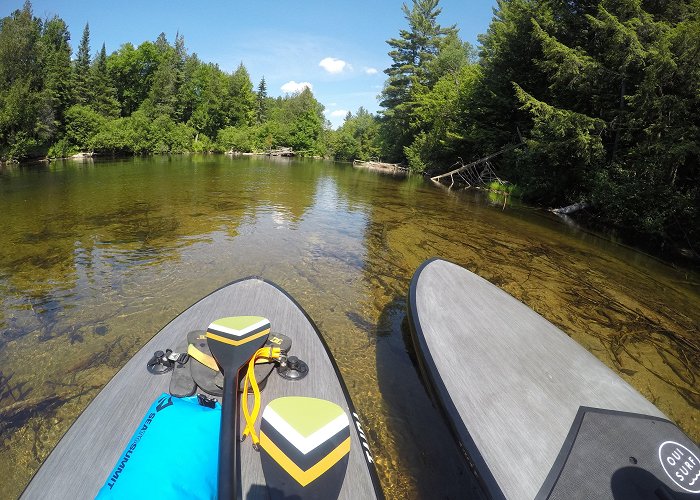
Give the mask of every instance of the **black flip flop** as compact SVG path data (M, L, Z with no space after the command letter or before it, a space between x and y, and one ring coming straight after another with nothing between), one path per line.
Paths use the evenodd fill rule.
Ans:
M223 389L223 374L219 371L215 371L206 365L191 357L189 363L191 373L195 383L205 392L213 396L221 397ZM211 357L211 352L208 345L205 331L198 330L188 333L187 338L189 344L191 344L198 350L206 355ZM268 363L256 363L255 368L255 374L256 380L261 391L265 388L266 383L275 366L274 362ZM281 334L276 333L272 333L265 347L280 347L283 353L287 353L291 346L291 339ZM239 390L243 390L243 380L240 380ZM249 387L249 393L253 392Z
M192 357L190 357L189 363L192 377L197 386L203 391L213 396L220 397L223 395L223 384L224 380L222 372L214 370ZM207 356L212 357L205 335L206 331L199 330L197 331L192 331L187 334L187 339L188 343Z

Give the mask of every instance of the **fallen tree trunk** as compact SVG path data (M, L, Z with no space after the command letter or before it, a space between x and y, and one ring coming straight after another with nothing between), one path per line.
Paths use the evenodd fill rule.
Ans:
M554 209L551 209L551 212L556 213L554 214L568 215L589 207L591 205L586 202L579 202L568 206Z

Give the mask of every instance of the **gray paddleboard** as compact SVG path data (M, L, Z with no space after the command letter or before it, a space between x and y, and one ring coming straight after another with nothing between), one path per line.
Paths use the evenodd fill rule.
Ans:
M489 282L459 266L443 260L435 259L423 263L412 278L409 300L409 316L412 334L423 376L485 491L493 498L523 499L542 498L618 498L700 498L700 452L697 446L644 397L580 345L528 307Z
M60 499L93 498L106 480L147 410L160 394L168 391L170 375L151 375L145 367L154 352L178 344L189 331L205 329L215 320L223 317L253 315L262 316L270 320L273 329L292 338L291 354L308 363L309 373L304 379L291 381L272 373L262 394L261 409L274 399L286 396L302 396L330 400L343 408L350 420L351 445L347 470L339 498L348 500L383 497L372 459L356 413L336 365L314 323L297 303L278 286L258 278L248 278L228 285L208 295L175 318L147 343L112 379L85 410L67 432L39 470L23 493L22 498L45 498ZM245 499L269 499L259 455L248 439L241 444L241 468L242 494ZM174 436L180 451L186 450L188 436ZM143 495L158 495L157 490ZM246 423L241 419L241 431Z

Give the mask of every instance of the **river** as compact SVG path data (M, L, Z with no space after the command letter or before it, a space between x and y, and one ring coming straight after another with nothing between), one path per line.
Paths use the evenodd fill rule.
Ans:
M231 281L250 275L262 276L283 286L308 311L329 344L365 424L387 498L456 498L475 486L447 429L429 399L415 369L406 320L406 297L411 274L424 259L437 256L456 262L490 280L561 328L645 395L695 440L700 441L700 277L690 271L674 268L617 243L569 225L547 212L522 206L506 206L477 192L447 192L416 177L402 179L319 160L240 158L212 155L123 159L114 161L65 162L0 169L0 446L0 498L15 498L75 418L132 354L173 317L202 296Z

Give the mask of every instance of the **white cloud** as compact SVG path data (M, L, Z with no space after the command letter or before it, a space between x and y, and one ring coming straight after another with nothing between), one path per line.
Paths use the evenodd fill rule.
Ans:
M345 70L353 70L350 64L343 60L331 57L326 57L319 62L319 66L326 70L328 72L332 74L337 74L341 73Z
M335 118L344 117L346 116L348 112L347 110L339 109L338 110L330 111L332 112L328 113L330 116Z
M378 73L378 71L376 68L370 67L366 67L365 69L364 67L364 72L369 75L373 75Z
M303 91L304 88L309 88L309 90L313 90L312 84L308 82L297 82L293 80L286 83L281 86L281 90L285 93L295 93Z

